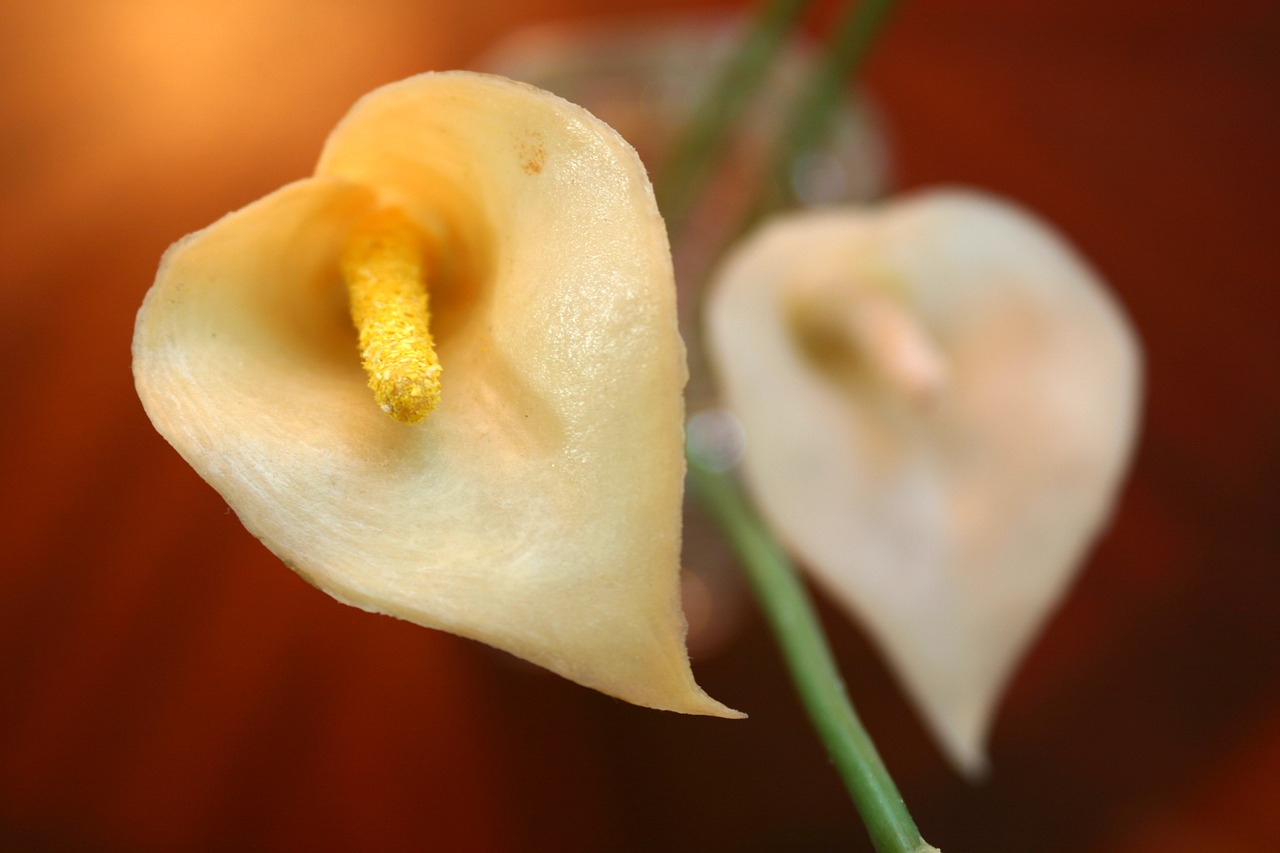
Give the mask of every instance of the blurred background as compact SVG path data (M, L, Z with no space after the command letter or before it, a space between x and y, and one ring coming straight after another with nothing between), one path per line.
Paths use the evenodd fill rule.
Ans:
M691 10L731 14L750 4L680 0L364 0L0 0L0 400L0 849L56 851L270 850L649 851L813 851L870 849L860 824L795 699L770 637L749 602L694 667L707 692L752 715L746 722L695 719L634 708L542 673L476 644L341 606L285 570L151 428L132 390L129 349L134 314L169 242L310 171L326 132L362 92L423 70L463 67L501 37L530 24ZM1112 283L1146 343L1149 372L1145 432L1114 523L1014 682L995 725L991 779L971 786L949 770L860 631L824 604L822 610L853 696L927 839L946 851L1263 851L1280 849L1280 594L1280 335L1275 206L1280 194L1280 7L1271 0L1026 3L1019 0L906 0L863 75L885 123L895 187L963 181L1015 197L1059 224ZM716 547L691 536L689 559L728 561ZM820 34L838 10L826 2L808 26Z

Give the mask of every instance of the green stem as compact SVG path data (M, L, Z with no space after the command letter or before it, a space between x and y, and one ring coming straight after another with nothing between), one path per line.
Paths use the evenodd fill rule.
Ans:
M792 568L784 551L766 530L728 474L711 470L690 454L689 476L692 487L737 550L781 647L799 693L811 719L848 790L878 853L923 853L934 849L924 842L897 789L850 702L808 594Z
M865 58L899 0L864 0L851 6L837 26L832 38L805 83L793 107L765 173L765 182L742 230L746 230L765 214L793 200L791 189L792 170L797 162L821 145L835 120L840 102L853 75Z
M936 850L925 843L848 697L807 592L790 565L785 552L769 534L729 476L712 470L690 455L689 482L737 550L775 634L807 712L845 784L878 853L925 853ZM741 46L675 143L657 182L656 195L671 233L678 233L715 166L726 136L746 109L809 0L773 0L762 8ZM796 160L819 145L834 117L846 80L861 60L896 0L864 0L845 18L803 92L775 150L771 168L763 174L766 184L780 180ZM786 197L765 187L753 212L757 215Z
M718 79L709 89L672 147L671 153L660 173L655 193L671 234L679 231L717 163L725 139L760 88L760 84L800 16L811 0L773 0L762 5L752 25Z

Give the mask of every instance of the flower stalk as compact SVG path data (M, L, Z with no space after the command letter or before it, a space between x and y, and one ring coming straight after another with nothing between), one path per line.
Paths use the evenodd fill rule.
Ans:
M772 628L805 708L860 814L877 853L925 853L936 850L923 839L850 700L808 594L780 544L771 535L730 476L687 449L689 485L720 526L739 557ZM807 3L794 0L775 0L762 6L757 20L676 146L658 182L658 199L673 235L681 228L698 193L714 169L731 125L743 112ZM866 0L851 7L806 84L766 168L759 193L740 228L740 233L790 199L783 181L799 158L819 145L828 130L848 78L866 54L897 0Z
M672 150L657 180L655 189L658 202L671 233L679 232L718 161L718 156L735 122L743 115L803 12L812 0L772 0L763 5L734 53L672 145Z
M878 853L923 853L937 849L924 842L903 800L848 697L809 596L782 549L747 502L729 474L717 471L693 453L689 453L689 481L698 497L717 522L737 552L781 648L795 686L862 819Z
M847 90L848 82L862 64L899 0L864 0L850 5L800 91L765 170L757 199L739 229L739 234L743 234L768 214L794 201L792 179L794 167L821 145L832 126L841 100Z

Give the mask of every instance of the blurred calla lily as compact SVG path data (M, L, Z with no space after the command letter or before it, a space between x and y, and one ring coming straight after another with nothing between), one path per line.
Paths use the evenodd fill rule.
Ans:
M581 109L539 90L496 77L458 72L414 77L366 95L329 136L314 176L287 186L172 246L138 315L133 347L136 388L155 426L235 510L246 527L301 576L343 602L479 640L632 703L689 713L738 716L697 687L688 664L679 596L684 360L667 239L645 173L633 150L615 133Z
M713 284L706 317L710 349L727 398L745 426L744 476L751 493L776 531L831 593L863 622L889 658L949 757L970 775L985 767L985 740L998 698L1015 665L1060 597L1111 508L1134 438L1140 394L1140 352L1134 333L1099 279L1057 233L1033 216L995 198L959 190L923 193L878 207L809 212L778 219L734 252Z

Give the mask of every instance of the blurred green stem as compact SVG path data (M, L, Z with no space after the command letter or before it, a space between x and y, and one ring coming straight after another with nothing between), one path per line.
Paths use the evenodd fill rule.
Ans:
M862 0L850 5L802 86L766 168L755 204L749 211L739 233L743 233L772 211L795 201L793 186L794 168L822 145L834 122L850 81L859 68L899 0Z
M694 491L722 529L740 557L775 634L798 691L812 721L847 788L878 853L925 853L936 849L925 843L848 697L807 592L780 545L770 534L729 475L709 468L694 454L689 454L689 480ZM774 0L763 6L743 42L675 145L657 183L657 198L672 235L677 234L718 162L724 141L749 104L809 0ZM861 61L896 0L863 0L848 11L804 86L763 176L757 201L749 211L743 229L765 213L790 200L790 172L797 160L820 145L835 115L850 75Z
M748 573L759 600L777 638L795 684L812 721L855 803L878 853L923 853L936 850L924 842L880 756L860 721L848 697L806 589L796 575L784 551L765 528L729 475L711 469L691 454L688 477L695 492L732 543Z
M811 0L772 0L762 5L754 21L719 77L712 85L673 144L671 152L659 175L655 190L659 205L671 233L679 231L716 165L726 137L759 90L763 80L799 18Z

